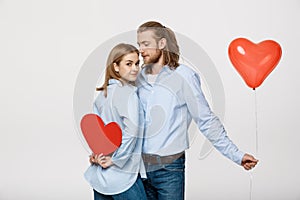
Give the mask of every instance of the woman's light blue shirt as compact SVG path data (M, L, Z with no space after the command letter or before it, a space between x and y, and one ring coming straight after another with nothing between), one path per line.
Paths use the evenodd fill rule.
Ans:
M145 169L141 157L143 133L143 115L136 92L136 87L127 84L122 85L120 81L114 79L110 79L108 88L107 89L107 97L105 97L103 92L101 91L97 97L94 104L94 112L100 116L105 124L116 121L122 130L122 142L119 148L113 153L112 158L114 165L104 169L98 165L91 165L84 174L85 178L93 188L100 193L108 195L118 194L125 191L131 187L135 182L139 173L141 174L141 177L145 178Z

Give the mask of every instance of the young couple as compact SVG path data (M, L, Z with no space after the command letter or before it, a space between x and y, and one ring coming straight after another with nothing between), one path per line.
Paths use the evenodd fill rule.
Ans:
M118 123L122 129L122 144L112 155L90 155L90 161L91 165L85 173L85 177L94 190L94 199L116 199L137 200L141 199L176 200L184 200L185 174L185 150L189 148L188 129L192 119L195 121L200 131L205 135L218 151L231 160L249 170L256 166L258 161L252 156L239 150L235 144L229 139L225 130L219 119L211 110L201 89L201 83L199 75L190 68L179 63L179 49L174 32L170 29L155 21L150 21L141 25L137 31L137 42L140 50L129 44L118 44L111 51L107 59L105 81L101 88L96 88L101 91L94 102L94 110L103 120L105 124L113 121ZM143 57L144 65L139 73L139 53Z

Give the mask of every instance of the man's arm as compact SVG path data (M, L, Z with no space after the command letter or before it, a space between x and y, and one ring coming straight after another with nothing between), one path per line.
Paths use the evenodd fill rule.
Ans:
M189 112L196 123L199 129L213 145L214 147L226 157L238 164L243 166L247 170L248 170L254 167L258 161L251 155L245 153L239 150L237 146L230 140L223 125L217 116L212 112L206 99L201 89L201 85L200 78L198 74L195 73L190 75L185 81L184 94L187 105Z

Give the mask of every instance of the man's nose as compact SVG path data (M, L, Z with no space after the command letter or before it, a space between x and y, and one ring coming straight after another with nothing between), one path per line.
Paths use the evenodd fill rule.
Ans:
M139 48L139 52L142 53L144 52L144 49L141 45Z

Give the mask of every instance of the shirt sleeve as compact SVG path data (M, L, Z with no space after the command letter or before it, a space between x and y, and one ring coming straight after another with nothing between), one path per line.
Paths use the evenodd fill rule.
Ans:
M122 141L120 146L114 153L112 157L112 162L117 166L121 168L124 166L129 159L133 159L134 153L136 146L137 140L141 130L139 124L140 119L139 108L139 101L136 92L130 91L125 89L122 93L118 93L114 98L115 107L122 121Z
M99 116L100 116L100 115L99 111L95 102L94 101L93 108L93 113Z
M183 82L185 82L183 90L184 96L189 112L196 123L199 129L206 138L212 143L214 147L226 157L238 164L241 164L244 153L238 149L238 147L228 138L227 134L223 125L217 116L212 112L206 99L201 89L201 84L199 75L196 73L188 75L190 76Z

